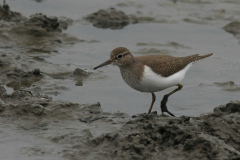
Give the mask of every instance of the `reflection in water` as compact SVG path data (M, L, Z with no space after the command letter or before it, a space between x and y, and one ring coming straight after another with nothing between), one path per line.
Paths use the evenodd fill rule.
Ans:
M34 0L37 2L43 2L45 0Z

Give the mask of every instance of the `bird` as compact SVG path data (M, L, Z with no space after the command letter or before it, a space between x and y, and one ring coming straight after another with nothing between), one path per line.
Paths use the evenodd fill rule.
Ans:
M143 92L152 93L152 101L148 113L149 115L155 102L156 98L155 92L161 91L166 89L170 87L177 86L177 88L167 94L163 96L161 103L161 110L163 115L165 111L172 116L176 116L170 112L167 107L167 103L169 96L182 89L183 85L181 83L186 73L192 65L194 61L195 62L213 55L213 53L208 54L201 56L198 54L191 55L183 57L175 57L167 55L150 55L138 56L134 57L128 49L124 47L119 47L112 50L110 54L110 59L99 65L94 68L94 70L99 68L110 64L118 66L120 70L121 75L124 81L132 88L138 91Z

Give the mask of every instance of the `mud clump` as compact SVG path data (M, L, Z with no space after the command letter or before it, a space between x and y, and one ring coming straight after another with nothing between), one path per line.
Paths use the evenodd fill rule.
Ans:
M33 70L33 71L26 72L20 69L16 68L13 70L11 70L6 73L6 77L5 82L7 86L13 88L14 90L18 90L22 88L26 88L29 87L35 82L40 81L43 76L38 68Z
M9 94L6 93L6 90L1 84L0 89L0 99L1 97L0 106L0 115L10 117L14 120L24 117L32 118L34 117L37 121L38 116L41 116L41 118L47 117L53 119L61 119L70 120L75 119L79 121L79 118L90 119L93 115L97 114L99 116L103 113L101 109L100 103L89 105L81 105L68 102L60 101L54 101L50 96L43 95L26 90L22 90L14 91L13 93ZM75 114L72 114L74 110Z
M235 84L235 82L231 81L228 81L224 82L215 82L212 84L202 84L201 82L200 86L209 86L213 85L218 87L225 91L236 92L240 91L240 85Z
M40 13L39 14L31 15L29 19L28 19L24 22L24 26L34 26L39 27L44 29L48 32L54 32L54 31L58 32L62 32L62 29L66 30L69 27L67 26L72 24L72 20L69 19L65 17L63 17L60 19L56 17L49 17Z
M190 159L220 159L218 160L240 158L240 150L239 146L240 138L238 126L240 122L240 101L235 102L231 102L216 108L213 113L207 115L194 118L186 117L175 118L169 117L160 117L156 114L152 114L148 115L144 114L137 115L134 119L129 121L118 131L109 133L92 139L90 144L93 146L92 153L98 152L102 155L97 159L104 159L104 157L110 157L114 159Z
M221 87L231 87L235 86L235 83L232 81L228 81L224 82L214 82L214 85Z
M75 85L78 86L82 86L83 84L83 80L87 78L88 76L89 78L90 73L87 72L79 68L76 68L73 73L74 79L76 81Z
M146 43L140 42L135 45L140 46L145 46L160 47L172 47L176 49L180 48L189 49L190 49L190 47L180 44L176 42L168 42L164 44L158 43L152 43L154 42Z
M20 14L22 13L16 12L11 11L9 6L8 4L4 4L2 7L0 4L0 20L3 20L9 22L18 22L28 19Z
M18 22L23 21L24 26L34 26L39 27L44 29L48 32L52 32L54 31L61 32L63 28L65 31L68 27L68 25L72 25L73 21L71 19L64 17L56 18L58 17L49 17L40 13L33 15L30 16L30 18L23 17L21 14L21 13L11 11L9 5L7 4L2 5L4 6L0 6L0 21L1 19L8 22Z
M32 15L28 18L20 18L21 14L16 12L12 12L7 4L0 8L0 15L4 21L0 21L1 32L0 35L0 42L1 40L0 46L13 45L29 46L33 46L37 49L45 48L52 50L52 48L66 44L73 44L81 41L76 37L70 35L66 33L62 33L62 30L67 30L68 26L73 24L73 20L65 17L57 17L44 15L39 13ZM14 20L14 16L16 19L18 20ZM17 22L21 21L21 23Z
M140 13L132 14L128 15L123 12L124 11L116 10L115 8L111 8L105 10L101 9L98 11L89 15L85 16L86 17L82 18L92 23L94 27L106 29L106 28L115 29L122 29L126 26L130 24L132 24L144 22L148 22L167 23L173 23L168 20L169 19L165 19L159 18L161 19L156 19L156 17L148 16L144 16Z
M56 32L60 33L63 31L61 30L66 30L68 26L72 24L70 19L64 18L60 19L56 17L49 17L40 13L39 14L31 15L29 19L28 19L22 23L15 26L10 32L16 34L13 36L17 35L21 35L35 37L33 38L40 37L56 37L55 42L60 42L62 41L57 38L62 36L53 33Z
M115 8L111 8L106 10L100 9L100 10L85 17L85 19L93 23L93 27L94 26L98 28L104 28L117 29L121 29L128 25L129 23L129 18L124 12L116 10Z
M59 25L57 17L48 17L45 15L40 14L36 14L36 15L29 16L31 17L26 21L24 23L25 26L35 26L40 27L44 29L49 32L54 31L56 31L61 32L61 28L60 30Z
M68 26L74 25L73 24L73 20L69 18L62 16L58 18L59 25L59 29L60 28L64 30L67 30Z
M158 54L167 55L171 53L173 51L171 51L164 49L149 48L141 48L143 49L139 49L137 52L137 53L144 54Z
M238 101L234 102L234 101L230 102L228 104L219 106L220 107L216 107L214 110L214 113L220 115L235 113L240 113L240 102Z
M227 24L227 25L223 27L224 30L234 35L239 34L240 34L240 22L236 21L234 21Z
M240 91L240 86L235 84L233 81L229 81L225 82L216 82L213 84L219 87L223 88L223 90L227 91L236 92Z

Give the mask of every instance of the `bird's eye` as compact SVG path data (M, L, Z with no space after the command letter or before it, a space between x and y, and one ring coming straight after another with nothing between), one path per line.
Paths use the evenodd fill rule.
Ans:
M124 56L121 54L119 55L117 55L117 59L120 59Z

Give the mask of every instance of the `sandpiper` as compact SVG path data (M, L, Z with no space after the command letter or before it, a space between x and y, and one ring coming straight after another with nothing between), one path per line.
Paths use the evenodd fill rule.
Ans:
M156 98L154 92L157 92L173 86L177 86L179 87L164 96L161 102L161 107L162 115L165 111L172 116L175 116L170 112L168 110L166 105L169 96L178 91L182 89L183 85L179 83L183 80L186 73L191 66L193 62L198 61L207 57L213 55L213 53L201 56L197 54L192 55L184 57L174 57L166 55L150 55L134 57L128 49L123 47L119 47L115 49L110 53L110 59L94 68L94 70L103 66L111 64L119 67L122 77L127 84L134 89L141 92L150 92L152 95L152 101L149 109L148 114L151 113L152 108Z

